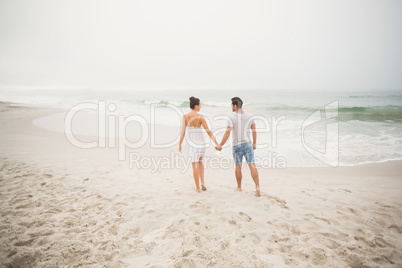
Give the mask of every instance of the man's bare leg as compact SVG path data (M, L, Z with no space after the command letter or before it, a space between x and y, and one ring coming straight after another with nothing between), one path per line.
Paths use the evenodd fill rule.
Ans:
M238 185L236 189L237 191L241 191L241 183L242 179L241 164L236 164L235 173L237 184Z
M207 188L205 187L204 176L204 168L202 160L202 157L200 157L198 164L199 162L199 174L201 182L201 188L204 192Z
M256 196L260 197L259 177L258 171L254 163L250 163L249 166L251 174L252 177L255 183L256 187Z
M193 172L194 182L195 180L196 187L195 191L198 192L202 192L200 191L199 178L199 163L197 162L193 162L192 164Z

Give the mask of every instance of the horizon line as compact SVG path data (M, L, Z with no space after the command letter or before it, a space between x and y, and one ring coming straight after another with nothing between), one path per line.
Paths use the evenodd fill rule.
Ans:
M362 88L351 88L347 89L331 88L269 88L258 88L254 87L246 88L209 87L200 87L196 88L188 87L149 87L145 88L133 87L99 87L77 86L35 86L15 86L3 85L5 86L0 86L0 90L83 90L106 91L170 91L179 91L202 90L218 90L227 91L231 90L238 91L244 90L253 91L286 91L290 92L299 91L310 91L328 92L339 91L343 92L348 91L402 91L402 88Z

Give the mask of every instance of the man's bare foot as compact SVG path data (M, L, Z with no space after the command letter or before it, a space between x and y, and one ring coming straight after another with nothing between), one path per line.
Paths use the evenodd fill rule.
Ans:
M197 188L194 190L198 193L200 193L202 191L198 188Z
M260 188L258 185L256 188L256 194L254 194L258 197L262 196L261 195L260 192Z
M234 190L237 191L241 192L242 191L241 187L238 187Z
M204 191L206 191L208 189L204 186L206 185L201 185L201 189Z

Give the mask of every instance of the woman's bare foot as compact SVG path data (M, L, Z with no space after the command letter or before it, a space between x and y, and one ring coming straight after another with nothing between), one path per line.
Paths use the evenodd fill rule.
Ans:
M202 191L198 188L197 188L194 190L198 193L200 193Z
M260 188L258 185L256 188L256 194L254 194L258 197L260 197L261 193L260 195Z
M206 191L208 189L204 186L206 185L201 185L201 189L204 191Z
M234 190L237 191L241 192L242 191L241 187L238 187Z

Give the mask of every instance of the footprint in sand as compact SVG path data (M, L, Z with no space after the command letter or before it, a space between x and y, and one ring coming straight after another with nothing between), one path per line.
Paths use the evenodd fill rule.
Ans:
M247 234L246 237L251 238L252 242L256 245L260 243L261 242L261 238L257 235L253 233L249 233L251 234Z
M23 241L19 241L14 244L14 246L20 247L21 246L31 246L33 244L34 240L35 239L30 239Z
M346 189L338 189L338 191L347 192L347 193L351 193L351 191Z
M243 219L249 222L253 219L248 215L242 212L239 212L239 215L241 215Z
M359 216L359 213L357 212L352 208L348 207L347 209L356 216Z
M228 221L230 225L237 225L236 221L234 220L230 220Z
M394 208L394 207L389 205L383 204L379 202L376 202L374 203L384 208Z
M331 222L328 220L324 218L318 217L314 217L314 218L325 222L329 225L331 225Z
M44 174L43 175L47 178L51 178L54 176L52 174L46 173Z
M288 209L287 204L286 206L286 201L274 196L266 195L268 199L274 203L280 206L281 208Z
M184 251L182 254L183 257L187 257L193 253L193 250L186 250L188 251Z
M320 225L314 220L320 220L327 223L328 225L332 225L331 224L327 219L319 217L317 217L313 214L306 214L304 218L302 219L306 222L309 222L310 227L316 228Z
M402 233L402 227L395 224L391 224L388 228L390 229L394 229L396 232L401 233Z

